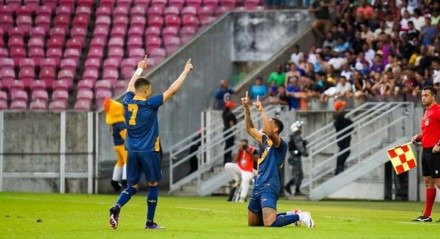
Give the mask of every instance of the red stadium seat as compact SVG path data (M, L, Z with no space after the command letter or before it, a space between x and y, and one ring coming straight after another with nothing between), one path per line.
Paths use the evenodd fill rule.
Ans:
M151 0L134 0L134 4L136 5L140 5L146 7L148 7L150 3Z
M165 7L167 3L168 0L151 0L151 6L160 6Z
M92 90L94 88L95 82L96 81L90 80L80 80L77 85L77 91Z
M79 61L80 57L80 51L77 49L66 49L64 53L64 58L67 59L72 59L76 61Z
M127 45L128 49L137 48L141 48L143 45L143 41L142 37L139 37L133 36L128 38Z
M59 0L60 4L59 5L56 9L56 13L57 15L61 15L70 16L73 11L74 6L73 5L74 1L67 1L63 4L61 4L62 1L66 1L64 0Z
M190 5L188 6L183 8L181 12L181 15L184 16L188 15L191 16L196 16L197 14L197 8L194 6Z
M122 92L127 89L128 84L128 80L122 81L124 80L121 80L117 81L114 85L113 89L114 95L120 94Z
M158 37L149 37L151 38L147 38L147 44L146 42L147 49L152 48L157 48L161 46L162 44L162 39Z
M135 16L139 16L144 17L146 13L146 7L141 5L136 5L131 9L130 14L132 17Z
M93 34L94 37L104 37L106 38L108 36L109 32L109 26L95 26L95 28Z
M162 32L162 36L166 37L173 36L177 36L179 31L179 28L175 26L168 26L164 28Z
M77 111L90 111L91 109L91 100L79 100L75 103L74 108L74 110Z
M114 83L115 82L119 79L119 74L118 70L114 69L108 69L104 71L103 72L103 78L104 80L108 80Z
M40 66L41 64L41 62L44 58L45 53L43 49L44 48L30 48L29 51L29 57L33 59L35 63L36 66Z
M36 100L31 101L29 108L30 110L35 111L43 111L47 110L47 101L43 101L38 99Z
M17 27L23 30L23 32L28 33L29 33L31 28L32 28L32 17L28 15L19 15L16 20L17 24Z
M69 98L69 94L67 90L66 90L56 89L58 90L54 90L52 94L52 100L61 101L67 102Z
M113 28L116 27L120 26L121 27L126 28L128 25L129 20L127 16L120 15L122 16L113 17Z
M67 40L66 44L66 48L69 49L75 49L79 51L81 51L84 44L84 38L76 37L75 37Z
M112 86L112 82L107 80L100 80L96 82L95 87L95 92L99 91L100 90L111 90Z
M1 10L0 13L0 26L5 32L9 32L9 31L13 26L13 20L11 8L8 6L3 5Z
M46 4L39 6L36 10L36 15L38 16L42 16L42 15L46 16L51 17L52 13L54 8Z
M54 49L52 48L62 49L62 48L64 45L64 37L62 36L54 36L50 37L47 43L48 50L49 49Z
M12 96L12 92L20 91L24 91L24 82L20 80L15 80L13 81L12 81L9 87L9 89ZM27 96L26 94L26 98L27 100ZM18 94L21 95L23 94ZM15 93L14 95L16 95Z
M24 5L30 8L32 12L38 11L37 10L39 7L40 1L38 0L24 0Z
M122 6L128 8L131 6L132 2L132 0L118 0L117 3L118 6Z
M165 25L167 26L171 26L180 27L182 22L180 17L179 16L167 15L165 17Z
M44 29L45 32L48 33L50 28L51 22L51 17L46 15L37 15L35 22L35 25Z
M166 9L165 7L164 14L164 15L179 16L181 9L182 8L178 8L180 7L170 5Z
M76 99L79 100L92 100L94 95L93 92L93 91L86 89L78 89L77 95Z
M87 34L87 29L85 28L78 27L74 27L71 31L70 33L72 38L75 38L84 39Z
M244 2L244 6L246 10L253 10L257 8L259 3L259 0L245 0Z
M129 57L132 58L137 59L141 59L145 56L145 52L144 48L131 48L133 49L129 49Z
M24 41L22 37L11 37L10 39L9 37L8 44L9 48L17 48L15 47L23 48L24 46Z
M203 0L203 4L204 6L213 7L211 8L216 9L218 5L218 2L220 1L216 0Z
M164 13L165 6L159 5L155 5L151 6L148 10L148 16L162 16Z
M7 94L8 93L4 91L0 91L0 101L7 101L8 99Z
M72 85L71 82L70 82L63 80L55 80L57 81L53 81L52 87L54 91L66 91L66 92L72 88L71 85Z
M8 54L8 50L5 48L0 47L0 58L7 58L9 53Z
M200 23L197 17L189 15L186 15L182 17L182 20L183 26L189 26L198 27Z
M79 8L84 7L88 8L89 10L92 6L94 1L92 0L78 0L77 2L79 6Z
M108 47L113 48L113 47L117 47L121 48L125 46L124 45L125 42L123 37L113 37L109 39Z
M31 37L28 42L28 46L30 50L34 48L38 48L43 49L44 47L44 42L43 38L36 37L38 38Z
M67 108L67 104L66 101L61 101L56 100L52 101L49 105L49 110L55 112L59 112L63 111Z
M155 26L150 26L146 29L145 34L145 35L147 39L151 37L160 37L161 33L161 27Z
M62 15L57 15L54 20L56 28L57 27L62 28L67 30L69 26L70 22L71 21L70 16Z
M35 72L33 68L21 68L19 72L19 79L25 84L25 88L30 88L30 85L35 78Z
M89 21L90 17L89 16L77 15L79 16L75 16L73 20L73 25L74 27L85 28L83 29L87 28Z
M109 7L113 9L116 0L101 0L100 3L101 6L104 6Z
M27 58L23 58L25 59L21 59L19 63L19 67L22 68L32 68L32 70L35 66L35 63L33 59Z
M14 63L14 65L18 65L19 64L19 60L23 58L26 58L26 50L24 48L20 47L15 47L11 49L10 50L10 54L13 59Z
M217 17L222 15L230 11L231 9L230 7L224 6L220 6L216 8L215 11L214 15L217 16Z
M52 87L53 83L55 80L56 76L56 72L55 67L42 67L40 71L39 78L39 79L44 81L47 87L48 86L50 88Z
M120 26L116 26L112 28L110 35L112 36L111 39L116 38L124 38L127 32L125 27Z
M44 81L40 80L36 80L32 81L32 82L30 86L31 91L44 90L46 91L47 89L46 83Z
M128 35L131 36L127 39L130 39L130 37L140 37L142 38L144 34L144 29L143 27L135 26L131 26L128 31Z
M0 110L4 110L8 109L7 101L5 100L0 100Z
M161 48L156 48L151 50L150 56L153 62L153 65L156 65L165 59L166 52L165 49Z
M56 60L52 58L47 58L43 59L41 63L41 67L50 67L54 68L58 66L56 63Z
M49 48L46 53L46 57L54 59L55 61L56 66L59 66L61 57L62 57L62 50L59 48Z
M231 10L235 8L236 2L236 0L220 0L220 5L224 6Z
M33 9L26 5L23 5L19 6L16 10L18 16L22 16L24 15L31 16L32 12L36 10L37 9Z
M186 26L181 28L179 34L183 43L187 43L196 33L198 28L190 26Z
M143 59L141 58L125 58L127 59L123 59L121 63L121 72L123 79L125 79L131 77L139 59Z
M96 58L101 59L103 55L103 48L91 48L89 49L88 58L93 57L91 58ZM109 49L109 51L112 51L112 49Z
M173 6L178 8L180 12L181 8L182 9L185 2L185 0L169 0L169 6Z
M96 15L97 17L102 16L110 16L112 11L112 8L108 7L110 6L101 5L97 8ZM102 4L102 2L100 3Z
M14 63L13 59L9 58L1 58L0 61L0 69L5 69L14 70ZM1 78L1 74L0 76Z
M61 60L60 64L60 68L63 70L67 70L73 72L77 71L76 70L77 65L78 61L76 61L73 59L64 59L62 60Z
M130 23L131 27L136 27L145 28L146 24L146 19L145 17L135 16L131 18Z
M64 38L66 34L66 30L62 28L58 27L53 27L55 28L50 29L49 36L52 37L57 37Z
M148 24L149 26L153 26L162 27L164 25L164 21L163 17L159 16L149 16L148 19Z
M103 49L104 45L105 47L107 43L107 41L106 37L100 36L96 36L91 40L90 45L91 49L98 48Z
M48 94L46 90L34 90L36 91L32 91L32 94L31 99L34 100L40 100L46 102L47 102L48 98Z
M14 38L23 38L25 34L25 31L24 33L23 29L16 27L9 29L9 37Z
M164 43L167 55L168 54L170 54L174 52L180 47L181 43L180 38L175 36L169 36L164 38Z
M46 33L45 29L44 28L37 25L37 26L32 28L30 32L31 39L34 38L39 38L43 40L45 39Z
M42 0L42 4L45 6L52 8L50 9L55 9L58 3L58 0Z
M64 80L68 82L72 82L74 81L74 77L75 77L74 71L72 71L63 69L58 72L58 76L57 79L60 80Z
M13 100L11 103L11 107L10 105L11 110L16 111L23 111L27 109L27 102L22 100Z
M191 6L197 8L201 6L202 0L186 0L186 4L187 6Z

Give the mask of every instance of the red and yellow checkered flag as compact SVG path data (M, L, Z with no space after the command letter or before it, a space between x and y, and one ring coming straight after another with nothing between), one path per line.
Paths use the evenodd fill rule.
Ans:
M417 164L415 156L411 147L411 143L407 143L388 150L387 153L389 158L392 163L395 170L396 174L399 174L408 171L413 168L417 166Z

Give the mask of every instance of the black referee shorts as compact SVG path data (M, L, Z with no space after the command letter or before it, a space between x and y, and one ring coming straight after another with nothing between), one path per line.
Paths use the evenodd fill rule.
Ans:
M432 153L432 148L423 148L422 153L422 162L421 160L422 166L422 173L424 177L430 176L433 178L440 178L440 153Z

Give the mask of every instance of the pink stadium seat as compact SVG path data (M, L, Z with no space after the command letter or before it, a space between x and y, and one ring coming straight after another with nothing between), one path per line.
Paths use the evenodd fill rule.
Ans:
M37 26L32 28L30 32L31 39L39 38L40 39L44 40L46 35L46 32L44 28L37 25Z
M34 8L34 10L28 6L26 5L22 5L20 6L16 9L16 11L18 16L22 16L24 15L31 16L32 12L36 10Z
M139 5L147 7L149 6L151 0L134 0L134 4L137 5Z
M59 112L63 111L67 108L67 104L66 101L61 101L56 100L52 101L49 105L49 110L55 112Z
M167 3L167 0L151 0L151 6L160 6L165 7Z
M98 16L95 23L96 25L96 27L106 27L108 28L111 24L111 18L108 16Z
M32 17L28 15L19 15L16 20L17 26L19 28L23 30L24 32L29 33L31 28L32 28Z
M166 15L179 16L181 9L182 8L178 8L180 7L170 5L166 9L165 7L164 13L165 17Z
M7 101L5 100L0 100L0 110L4 110L8 109Z
M146 13L146 7L141 5L136 5L131 9L130 14L132 17L135 16L139 16L144 17Z
M121 59L117 58L108 58L104 61L103 66L104 70L107 69L111 69L116 70L118 69L121 62Z
M77 87L78 92L92 90L94 88L95 82L96 81L90 80L80 80L78 83L76 89Z
M182 17L182 20L183 26L189 26L198 27L200 23L197 17L189 15L186 15Z
M153 26L162 27L164 23L164 21L163 17L159 16L149 16L148 19L148 24L149 26Z
M186 5L188 6L192 6L196 8L200 7L202 2L202 0L186 0Z
M162 16L164 13L165 6L159 5L155 5L151 6L148 10L148 16Z
M182 9L185 2L185 0L169 0L169 6L173 6L178 8L180 12L181 8Z
M106 37L102 36L96 36L91 40L90 45L91 49L98 48L103 49L104 45L105 47L107 43L107 41Z
M19 47L23 48L24 46L24 42L23 37L16 37L18 36L9 38L8 43L9 48L15 48Z
M181 43L180 38L175 36L164 37L164 43L167 55L168 54L170 54L174 52L180 47Z
M125 42L123 37L113 37L109 39L108 47L113 48L113 47L117 47L121 48L123 47Z
M128 8L131 6L132 2L132 0L118 0L117 3L118 6L122 6Z
M96 92L100 90L111 90L112 86L112 82L107 80L100 80L96 82L95 87L95 92Z
M126 58L122 60L121 65L121 74L123 79L130 78L133 73L137 64L137 60L143 58Z
M56 72L55 67L42 67L40 71L39 78L39 79L44 81L46 85L47 86L51 88L51 86L52 86L56 76Z
M85 68L88 69L99 69L101 65L101 60L96 58L87 58L87 59L85 63Z
M166 15L165 18L165 25L167 26L171 26L180 27L182 22L180 17L178 16L170 15Z
M200 23L203 27L204 26L208 25L214 22L217 18L213 16L209 16L205 17L199 17L200 21Z
M48 94L46 90L36 90L32 92L31 100L32 99L33 100L40 100L46 102L48 99Z
M43 48L30 48L29 51L29 57L33 59L34 59L35 64L36 66L40 66L41 64L41 62L44 58L44 52Z
M12 92L19 91L24 91L24 82L20 80L15 80L13 81L12 81L10 86L9 87L10 92L12 95Z
M74 106L74 110L77 111L90 111L91 109L91 100L87 100L83 99L85 100L77 100Z
M216 9L218 5L218 2L220 1L216 0L203 0L203 5L206 6L213 7L211 8Z
M113 9L116 0L101 0L100 3L101 6L104 6L109 7Z
M89 80L96 81L98 79L99 73L98 69L85 69L82 77L82 80Z
M57 37L64 38L66 34L66 30L62 28L58 27L53 27L55 28L50 29L49 36L52 37Z
M197 8L195 6L189 5L185 7L184 7L181 12L181 15L184 16L188 15L191 16L196 16L197 14ZM187 3L188 5L188 2Z
M20 68L32 68L32 70L35 66L35 63L33 59L28 58L24 58L20 60L19 65Z
M104 37L106 38L108 36L109 32L109 26L95 26L95 28L93 34L94 37Z
M39 16L43 15L46 16L50 17L52 14L54 8L53 8L50 6L46 4L39 6L36 10L36 15Z
M44 5L45 6L52 8L50 9L55 9L57 5L58 1L59 0L42 0L42 2Z
M9 29L9 37L14 38L23 38L25 34L25 31L24 33L23 29L16 27Z
M40 80L36 80L32 81L32 82L30 86L31 91L44 90L46 91L47 89L46 83L44 81Z
M87 28L89 21L90 17L89 16L77 15L79 16L75 16L73 20L73 26L81 28Z
M11 100L15 101L18 100L26 101L28 100L28 96L26 92L27 91L21 90L13 90L15 91L11 91Z
M144 33L144 29L143 27L135 26L131 26L128 31L128 35L130 36L129 38L130 40L130 37L140 37L142 38Z
M256 9L259 3L259 0L245 0L244 2L244 6L246 10L252 10Z
M162 32L162 36L166 37L171 36L177 36L179 31L179 28L175 26L168 26L164 28Z
M7 58L8 56L8 50L5 48L0 47L0 58Z
M132 58L137 59L141 59L145 56L145 52L144 48L132 48L134 49L129 49L129 57Z
M24 2L25 6L29 7L33 13L34 12L38 10L37 9L39 8L40 1L38 0L24 0Z
M190 26L186 26L181 28L179 34L181 38L182 43L187 43L196 33L198 28Z
M127 16L124 16L123 15L119 16L113 17L113 27L117 27L120 26L126 28L128 24L129 20Z
M137 48L141 48L143 45L143 41L142 37L139 37L133 36L128 38L127 45L128 49Z
M124 80L120 80L118 81L114 84L113 89L114 95L120 94L122 92L127 89L128 84L128 80L122 81Z
M127 32L125 27L120 26L117 26L113 27L110 34L113 37L110 40L114 38L115 37L120 38L124 38Z
M162 39L158 37L152 37L148 38L146 43L147 49L152 48L157 48L161 46L162 44Z
M122 59L124 55L124 51L123 48L122 48L112 47L114 48L110 48L108 53L108 57L117 58Z
M153 49L150 54L150 58L152 59L153 63L153 65L157 65L157 64L165 59L166 52L165 49L161 48L155 48L157 49Z
M96 58L101 59L103 55L103 48L95 48L97 47L89 49L88 58L93 57L91 58ZM113 49L109 49L110 51Z
M10 105L11 110L18 111L23 111L27 109L27 105L26 101L20 100L13 100L11 103L11 107Z
M35 111L43 111L47 110L47 101L43 101L38 99L31 101L30 106L29 105L30 110Z
M214 10L214 8L210 6L204 6L198 9L198 15L200 20L203 21L203 19L213 16ZM203 26L203 23L202 24Z
M14 63L14 65L18 65L20 59L25 58L26 58L26 50L24 48L20 47L15 47L11 49L10 50L10 54L13 59Z
M58 66L56 63L56 60L52 58L46 58L42 60L41 63L41 67L50 67L54 68Z
M69 98L69 94L67 90L56 89L58 90L54 90L52 94L52 100L61 101L67 102L67 101Z
M57 27L62 28L67 30L69 26L70 22L71 21L70 16L62 15L57 15L54 20L56 28Z
M86 28L74 27L71 31L70 33L72 38L75 38L84 39L87 34L87 30Z
M87 89L83 89L79 90L78 88L77 96L76 99L79 100L92 100L94 95L93 92L93 91Z
M50 49L56 48L61 49L63 47L64 43L64 37L62 36L53 36L51 37L50 37L47 43L47 47Z
M30 85L33 80L35 77L35 72L33 68L21 68L19 72L19 79L24 82L25 86L25 88L30 88Z
M70 82L63 80L56 80L55 82L54 80L51 88L53 88L54 92L57 91L64 91L66 92L71 89L71 82ZM68 98L68 95L67 96Z
M57 79L60 80L64 80L68 82L72 82L74 81L74 77L75 77L74 71L72 71L63 69L58 72L58 76Z
M46 57L51 58L56 61L55 62L55 63L57 67L60 63L60 60L62 56L62 50L59 48L49 48L46 53Z
M56 13L57 15L61 15L70 16L73 11L73 1L66 2L65 4L61 4L61 1L63 1L63 0L59 0L60 4L59 5L56 9Z
M9 32L10 28L14 27L13 26L13 21L12 12L10 7L6 5L3 5L0 11L0 27L2 27L5 32Z
M77 71L76 70L77 65L78 61L76 61L73 59L64 59L62 60L61 60L60 64L60 68L63 70L67 70L73 72Z
M119 79L119 74L118 70L114 69L108 69L104 71L103 72L103 78L104 80L108 80L114 83L115 82Z
M0 91L0 101L7 101L8 99L7 94L8 93L4 91Z
M236 0L220 0L220 5L224 6L231 10L234 8L235 8L236 2Z
M51 17L46 15L37 15L35 22L35 25L44 29L46 33L49 31L51 23Z
M95 94L95 99L96 105L101 106L103 103L105 98L111 98L112 96L112 91L110 90L97 90Z
M89 10L90 8L93 4L93 0L79 0L77 1L80 8L81 7L87 7Z
M146 19L145 17L135 16L131 18L130 23L131 27L136 27L145 28L146 24Z
M112 10L113 9L108 6L102 5L100 6L98 7L96 12L96 16L110 16L112 11ZM102 2L100 3L102 4Z
M161 27L155 26L150 26L146 29L145 34L147 39L151 37L160 37L161 33Z
M75 37L67 40L66 44L66 48L69 49L75 49L79 51L81 51L84 44L84 38L80 37Z
M80 57L80 51L77 49L75 49L71 48L73 49L66 49L64 53L64 58L67 59L72 59L76 61L79 61Z

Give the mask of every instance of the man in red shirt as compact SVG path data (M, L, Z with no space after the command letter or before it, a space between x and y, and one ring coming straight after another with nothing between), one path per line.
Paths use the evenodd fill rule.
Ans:
M248 193L249 188L251 180L255 176L254 171L254 161L256 162L258 158L258 153L255 147L251 146L250 147L247 139L242 139L240 143L240 147L235 157L235 163L226 163L225 168L231 175L235 179L234 187L238 187L240 184L239 182L241 181L239 202L244 202ZM231 201L233 195L232 192L228 201Z
M425 109L421 124L422 134L413 136L412 139L412 143L421 142L423 148L421 164L422 164L422 170L426 193L425 209L422 215L412 221L427 222L432 222L431 213L436 196L436 186L440 188L440 105L436 103L437 90L431 86L423 88L422 95L422 104Z

